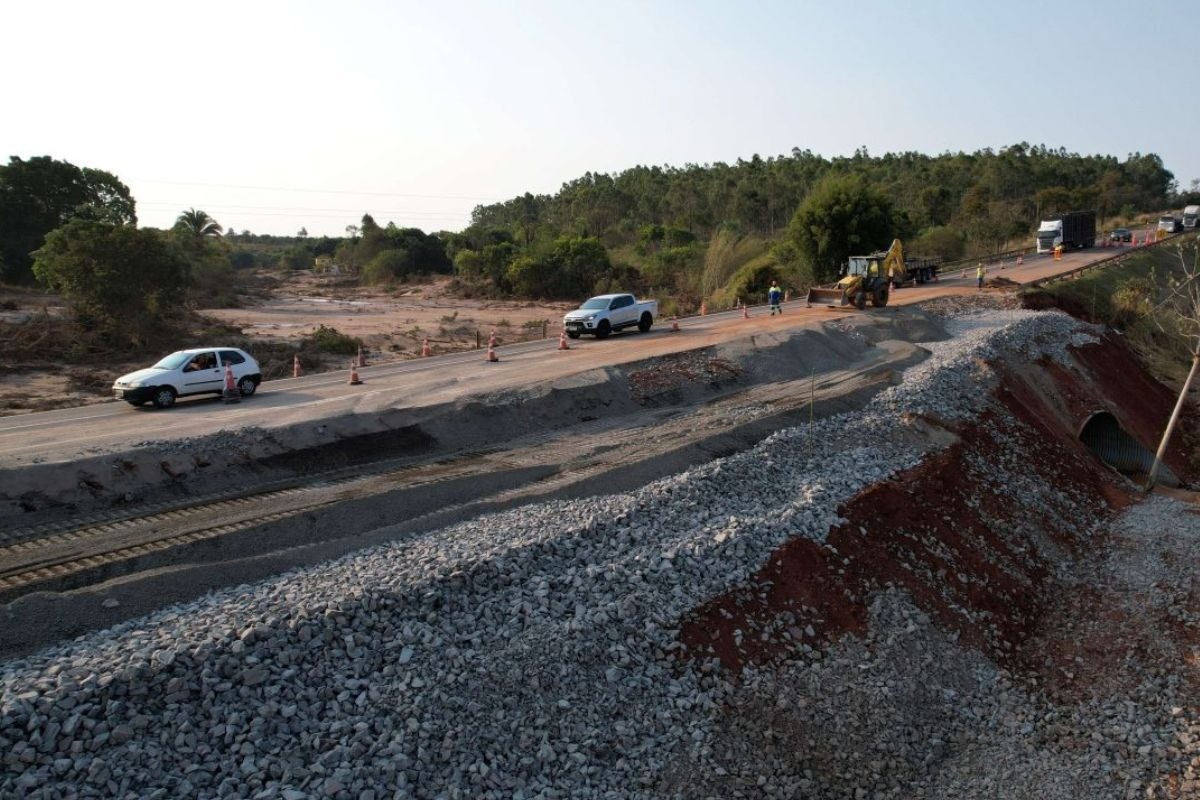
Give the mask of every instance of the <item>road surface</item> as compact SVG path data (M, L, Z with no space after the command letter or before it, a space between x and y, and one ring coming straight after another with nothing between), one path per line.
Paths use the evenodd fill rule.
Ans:
M842 315L879 312L821 307L806 309L801 299L784 304L784 315L769 317L764 306L751 307L749 320L736 310L680 320L680 332L671 332L669 320L659 319L651 333L621 332L602 342L589 338L570 341L570 351L558 351L556 338L499 347L499 363L486 363L484 351L467 351L424 359L385 362L360 369L363 385L348 385L348 373L327 373L264 383L255 396L233 406L208 396L181 400L173 409L136 408L117 402L0 418L0 469L72 460L83 454L127 449L141 442L200 437L219 431L251 427L266 428L356 413L447 402L468 395L528 385L610 365L631 362L678 351L703 347L761 332L779 331ZM1022 284L1043 279L1113 255L1114 249L1098 248L1067 254L1057 262L1047 255L1026 257L1020 267L1013 261L989 266L988 279L1003 278ZM891 304L906 305L935 297L976 292L974 268L967 268L927 285L894 291Z

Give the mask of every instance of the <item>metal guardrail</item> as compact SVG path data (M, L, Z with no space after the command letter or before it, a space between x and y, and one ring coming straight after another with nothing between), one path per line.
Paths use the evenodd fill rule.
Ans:
M943 263L939 268L939 272L943 270L950 271L954 269L960 269L966 266L979 263L992 264L1022 255L1027 255L1036 252L1036 246L1030 246L1001 252L962 258L952 261Z
M1055 281L1076 278L1087 271L1113 265L1150 248L1156 247L1175 240L1188 234L1184 232L1170 235L1147 244L1132 246L1110 257L1103 259L1051 276L1024 284L1024 287L1037 288Z

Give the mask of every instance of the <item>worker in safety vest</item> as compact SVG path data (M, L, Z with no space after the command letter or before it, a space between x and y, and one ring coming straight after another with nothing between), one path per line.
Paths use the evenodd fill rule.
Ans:
M782 310L780 304L783 293L782 289L778 286L777 281L773 280L767 294L770 308L770 315L774 315L777 313L782 314Z
M983 262L979 262L976 271L977 282L979 290L982 290L986 273L986 268Z

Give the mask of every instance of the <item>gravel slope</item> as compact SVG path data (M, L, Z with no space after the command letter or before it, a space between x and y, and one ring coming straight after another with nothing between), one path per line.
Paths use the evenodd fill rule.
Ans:
M676 626L688 611L749 577L782 542L797 535L820 541L838 519L835 508L862 488L921 460L921 436L895 436L907 414L966 422L989 402L990 359L1064 358L1066 344L1087 342L1092 334L1064 315L992 311L952 318L953 339L929 346L933 355L882 396L881 406L898 412L864 422L836 417L817 422L815 436L841 443L808 458L808 429L784 430L751 450L625 494L538 505L471 521L414 541L376 548L315 568L223 592L8 664L0 672L0 795L30 797L616 798L621 797L1038 797L1145 796L1168 770L1182 769L1183 750L1167 751L1175 734L1195 718L1183 705L1179 675L1149 675L1126 694L1063 709L941 632L899 592L883 592L873 601L867 638L847 637L824 652L810 649L769 668L725 674L713 659L683 659ZM1172 521L1182 538L1196 533L1173 505L1143 506ZM1079 503L1079 521L1098 530L1104 521L1097 506ZM1065 728L1080 746L1058 752L1045 737ZM1129 580L1151 579L1130 569Z

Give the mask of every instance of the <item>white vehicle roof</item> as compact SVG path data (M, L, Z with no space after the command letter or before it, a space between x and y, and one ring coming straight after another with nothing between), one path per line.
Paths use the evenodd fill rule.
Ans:
M618 297L631 295L633 293L627 292L623 292L621 293L617 293L598 295L589 299L612 299Z
M1184 214L1200 214L1200 205L1189 205L1184 208Z

